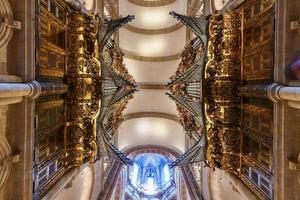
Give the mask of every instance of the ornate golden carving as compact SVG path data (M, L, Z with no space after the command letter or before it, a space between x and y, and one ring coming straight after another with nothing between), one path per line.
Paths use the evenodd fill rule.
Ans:
M222 37L223 23L223 16L220 14L211 15L211 19L209 25L209 40L208 51L207 55L208 59L205 70L205 78L204 82L203 87L206 88L204 95L204 99L206 103L206 117L207 119L206 128L208 140L207 157L210 167L221 167L222 153L222 146L218 135L220 127L217 126L216 121L220 118L221 114L221 110L216 104L215 100L213 99L212 92L213 85L215 84L214 77L218 74L220 74L221 68L222 53L221 48Z
M100 63L96 57L97 55L96 49L97 41L97 36L100 24L100 22L96 20L95 16L86 15L73 12L69 16L69 22L68 26L69 30L68 39L68 63L67 82L70 88L67 99L68 109L67 138L67 167L78 166L86 162L93 162L96 158L98 151L96 140L96 120L100 110L101 88Z
M240 166L240 142L241 136L239 127L240 117L240 101L238 97L238 88L240 84L240 67L241 69L240 54L241 35L240 29L241 25L239 12L231 11L223 14L212 15L209 28L210 41L209 39L208 57L209 59L206 65L205 76L203 87L206 88L204 96L206 104L206 113L207 121L206 125L208 136L208 145L207 158L211 167L219 167L237 174Z
M113 60L112 65L112 67L117 74L122 76L123 77L127 80L131 82L134 82L133 76L128 73L128 70L125 66L123 62L124 53L122 52L120 48L118 48L115 44L113 47L108 49L108 51L110 54Z
M64 72L63 70L59 70L46 68L40 68L40 75L43 76L50 76L63 78L64 76Z
M187 44L189 45L186 45L184 50L181 55L181 62L180 62L178 67L175 73L170 79L173 80L175 80L177 76L178 77L185 73L192 65L195 59L197 54L200 53L200 49L197 48L194 52L194 50L192 46L192 44Z

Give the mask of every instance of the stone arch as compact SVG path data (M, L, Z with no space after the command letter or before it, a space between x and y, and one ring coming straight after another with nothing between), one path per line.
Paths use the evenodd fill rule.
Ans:
M13 27L9 24L12 23L13 23L13 14L9 3L8 0L1 0L0 3L0 15L2 19L2 22L0 22L0 48L1 48L6 45L7 45L11 38L13 31Z
M11 154L11 150L10 146L5 137L4 138L0 138L0 173L0 191L5 184L9 176L11 169L11 164L5 162L5 158L6 160Z

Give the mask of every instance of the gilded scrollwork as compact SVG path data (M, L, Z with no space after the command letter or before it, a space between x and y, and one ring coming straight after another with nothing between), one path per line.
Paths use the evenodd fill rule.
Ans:
M194 62L195 59L198 52L199 54L200 50L199 48L194 49L192 46L194 46L193 45L192 41L190 44L186 45L184 50L181 55L181 62L180 62L178 67L175 73L170 79L173 80L175 80L177 76L178 77L185 73L189 67L191 67Z
M67 98L67 114L68 118L67 127L67 138L70 138L66 141L67 145L67 155L66 162L68 167L79 166L87 162L93 162L96 158L98 150L96 139L96 119L100 112L101 88L101 69L100 63L96 57L97 55L97 37L100 24L97 17L74 12L69 14L68 33L68 61L67 82L69 86L69 92Z
M206 125L208 136L208 142L207 159L211 167L219 167L223 169L237 174L240 164L240 159L239 155L240 149L240 132L239 128L240 118L240 101L238 97L238 88L240 84L240 71L241 66L240 55L241 34L240 27L241 25L239 13L235 11L229 11L221 14L212 15L209 26L209 41L208 56L209 60L207 62L205 72L204 88L206 88L204 95L204 98L206 106L206 113L207 121Z

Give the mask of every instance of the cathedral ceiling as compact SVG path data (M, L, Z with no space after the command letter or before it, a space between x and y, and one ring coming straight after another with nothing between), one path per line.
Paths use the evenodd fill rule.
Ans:
M149 1L119 1L119 8L120 15L125 16L129 14L135 15L135 20L124 28L120 30L119 35L120 47L124 51L125 55L124 63L128 69L129 73L133 75L138 85L140 91L134 94L134 98L129 102L127 107L124 112L125 121L121 124L119 131L119 144L120 148L141 144L153 144L157 143L184 151L184 134L182 126L175 120L179 118L175 103L170 100L166 94L167 90L166 85L171 75L174 74L180 61L180 54L186 43L186 29L168 14L171 10L182 14L186 14L187 6L186 0L180 1L156 1L160 4L152 5L148 5Z

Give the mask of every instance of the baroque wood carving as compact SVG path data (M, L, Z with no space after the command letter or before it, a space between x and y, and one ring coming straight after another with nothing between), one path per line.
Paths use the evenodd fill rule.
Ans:
M67 137L67 158L66 162L68 167L79 166L87 162L93 162L96 158L98 152L98 148L96 140L96 120L100 110L101 90L101 68L99 60L96 58L97 54L97 38L100 22L96 16L81 14L75 12L69 13L68 36L68 61L67 82L70 87L67 99L68 108Z
M240 72L241 66L240 57L241 31L240 29L241 25L239 12L233 11L229 11L222 14L218 14L212 15L209 27L209 33L210 39L208 57L209 59L206 66L204 84L204 95L207 121L206 126L208 134L208 143L207 158L211 167L220 167L225 170L233 172L237 174L240 164L240 141L241 137L239 125L240 121L240 101L238 97L238 88L240 84Z

